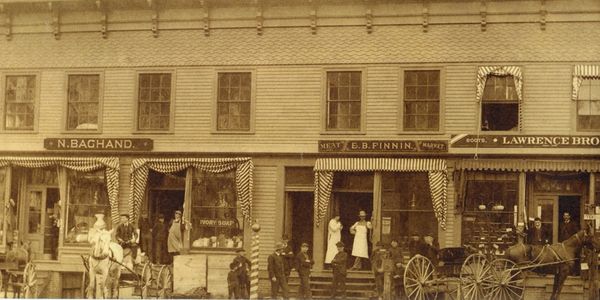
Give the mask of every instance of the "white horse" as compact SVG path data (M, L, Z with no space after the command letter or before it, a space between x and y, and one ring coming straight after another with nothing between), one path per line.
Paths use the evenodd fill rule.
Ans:
M123 250L121 246L111 240L112 231L100 230L93 236L89 238L92 245L92 249L90 257L88 258L89 274L89 284L86 289L86 294L89 299L96 298L118 298L118 289L121 272L121 265L123 261Z

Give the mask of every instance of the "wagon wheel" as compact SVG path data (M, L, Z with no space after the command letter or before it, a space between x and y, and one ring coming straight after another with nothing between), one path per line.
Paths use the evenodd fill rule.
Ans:
M34 263L28 263L25 267L23 275L23 293L24 297L29 299L37 297L37 274Z
M81 290L81 298L88 298L86 297L88 296L86 292L89 284L89 276L88 271L89 270L85 269L82 274L82 281Z
M0 272L0 292L4 290L5 286L4 288L4 275L3 273L5 272L1 271Z
M158 274L157 280L158 294L158 298L170 298L173 288L173 278L172 273L168 265L163 265L160 270Z
M517 267L515 263L510 260L504 259L495 259L491 265L491 272L493 279L487 298L505 300L503 299L512 300L522 299L524 292L523 278L524 274L521 269Z
M140 281L139 285L141 288L141 298L143 299L148 297L148 290L150 289L152 282L152 266L150 262L146 262L143 267L142 270L140 277Z
M438 289L432 289L435 270L431 262L428 258L421 255L416 255L409 260L405 269L403 282L404 282L405 293L408 299L413 300L435 299L437 296Z
M461 285L461 294L463 298L468 300L473 299L484 299L485 296L490 287L492 276L490 270L490 265L482 254L472 254L466 258L462 265L460 273Z

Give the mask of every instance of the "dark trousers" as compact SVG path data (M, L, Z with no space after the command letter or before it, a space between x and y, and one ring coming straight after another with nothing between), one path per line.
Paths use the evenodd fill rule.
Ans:
M288 295L289 293L287 281L285 277L286 276L276 277L276 281L271 280L271 298L273 299L277 299L277 297L279 289L281 289L283 298L288 300Z
M241 274L238 278L239 278L240 288L240 299L249 299L250 291L250 284L248 275Z
M336 296L341 295L342 299L346 299L346 275L344 274L334 274L333 277L332 298L336 298ZM338 295L338 291L340 292Z
M376 292L378 296L379 297L383 296L384 284L384 273L376 273L374 274L375 282Z
M309 274L299 274L300 280L300 284L298 294L300 299L311 299L312 297L310 286Z
M230 286L228 287L229 295L229 299L242 299L241 295L240 294L240 286L238 285L233 285L235 286Z
M160 264L169 264L169 259L166 245L166 241L157 241L154 243L153 250L153 254L152 259L153 263Z

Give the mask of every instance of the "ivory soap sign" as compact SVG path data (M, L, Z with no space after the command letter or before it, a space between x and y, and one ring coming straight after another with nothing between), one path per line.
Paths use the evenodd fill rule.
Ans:
M145 151L152 150L153 146L153 140L142 138L46 138L44 141L44 148L50 150L91 150L114 151Z

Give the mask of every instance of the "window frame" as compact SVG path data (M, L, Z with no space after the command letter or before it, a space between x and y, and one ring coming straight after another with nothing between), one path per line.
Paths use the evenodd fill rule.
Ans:
M596 134L600 132L600 128L594 129L581 129L579 123L579 113L578 109L579 101L582 101L578 98L581 94L581 86L577 94L577 99L571 102L574 102L573 107L573 116L574 114L573 121L573 129L574 127L576 133L589 134ZM584 78L582 81L582 86L585 81L590 80L594 80L599 82L600 85L600 79L594 79ZM593 101L595 100L587 99L582 100L585 101Z
M406 67L401 67L399 71L398 97L399 95L397 124L398 128L398 134L404 135L407 134L441 134L445 132L445 99L446 89L445 82L446 76L445 67L436 66L426 67L408 66ZM439 100L438 123L438 130L427 130L421 131L409 130L405 130L404 125L405 97L404 93L405 87L405 71L439 71Z
M104 88L104 71L85 70L79 71L75 70L66 72L65 71L64 94L65 101L63 111L63 133L67 134L72 133L88 133L92 134L97 133L102 133L103 125L103 120ZM69 111L69 80L70 76L76 76L81 74L82 76L91 75L99 75L98 110L98 129L68 129Z
M338 67L326 68L322 70L321 87L321 135L362 135L366 134L366 122L367 100L367 81L368 71L366 67ZM361 76L361 113L360 128L357 130L339 129L341 130L331 129L327 128L327 121L329 116L328 105L329 98L328 97L328 82L327 75L331 72L360 72Z
M10 133L21 134L29 133L32 134L37 134L39 129L39 117L40 109L39 109L41 89L41 72L37 71L30 72L24 71L17 71L13 72L3 72L1 75L1 79L0 90L2 102L0 106L0 114L1 112L0 121L0 132L10 134ZM34 107L33 111L34 115L33 120L33 129L6 129L6 86L7 78L12 76L35 76L35 85L36 83L35 92Z
M256 80L256 69L252 68L220 68L213 71L213 87L211 100L212 104L211 131L212 134L233 134L250 135L255 134L256 100L257 85ZM251 82L250 89L251 87L249 129L247 130L238 130L240 129L228 130L218 129L218 106L219 74L222 73L250 73Z
M176 107L175 103L176 99L176 92L175 90L177 77L175 69L162 69L158 68L156 69L144 69L135 71L134 98L133 96L134 106L133 105L134 111L133 129L132 133L137 134L173 134L175 130L175 111ZM153 129L139 129L139 98L140 76L144 74L170 74L171 76L170 108L169 124L169 128L165 130Z
M504 75L500 75L488 74L486 78L486 82L484 83L484 87L482 91L481 98L477 104L477 113L476 130L479 132L484 132L487 134L513 134L522 133L522 108L521 106L523 101L518 98L518 94L516 91L516 85L515 88L515 92L517 96L516 100L517 108L517 120L516 129L512 130L483 130L482 125L483 107L485 103L484 99L485 91L485 87L489 79L494 76L499 77L506 77L510 76L514 81L514 75L510 74ZM525 98L525 91L524 84L525 80L523 80L521 91L522 98ZM509 103L506 101L502 102L497 100L493 100L486 103L497 103L495 104Z

